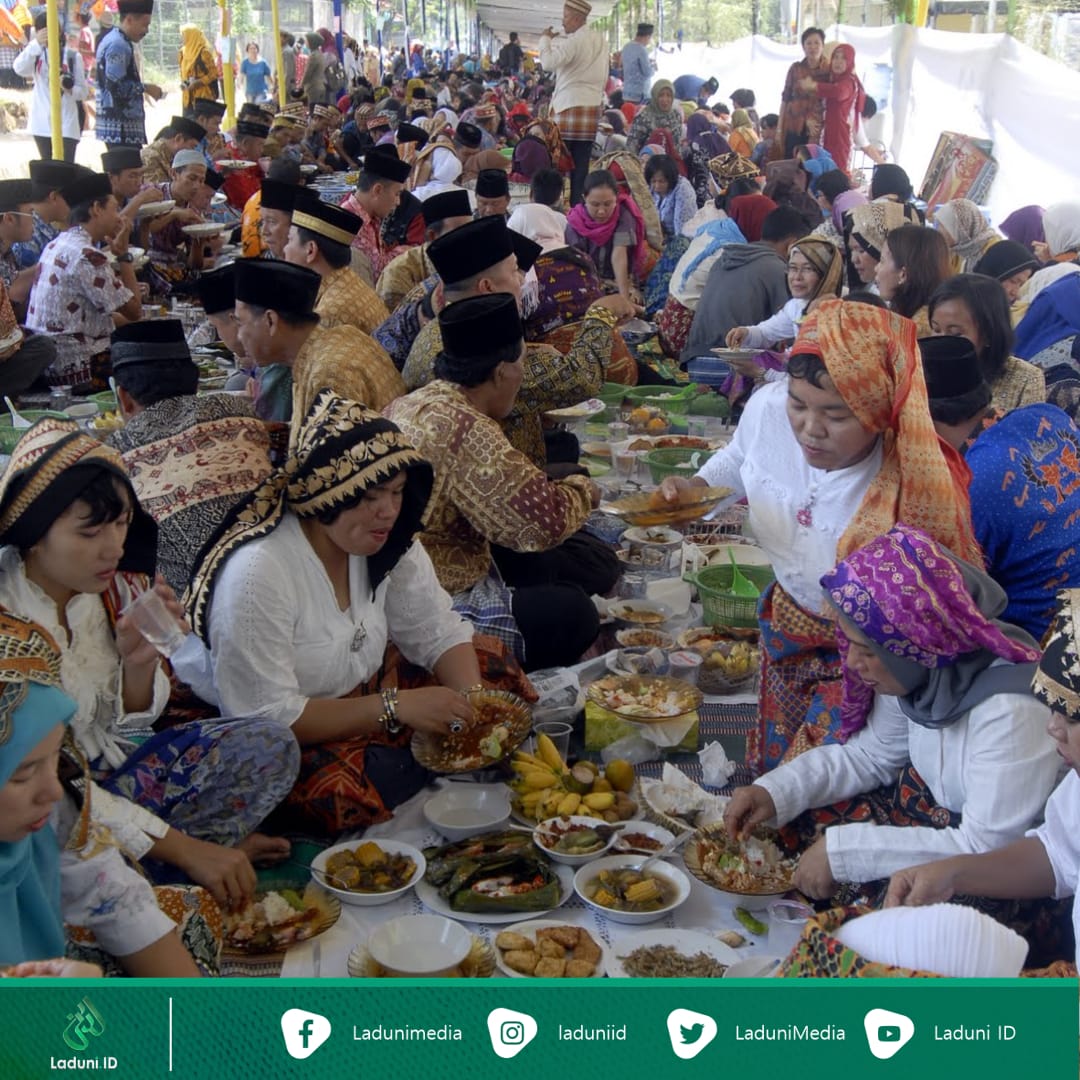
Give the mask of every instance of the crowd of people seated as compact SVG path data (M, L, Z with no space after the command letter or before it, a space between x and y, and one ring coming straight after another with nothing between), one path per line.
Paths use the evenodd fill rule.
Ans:
M800 857L795 884L815 901L919 904L958 896L1027 933L1040 964L1074 959L1067 905L1080 876L1080 662L1077 658L1080 490L1080 201L1023 207L996 225L968 198L923 207L905 170L867 142L859 121L869 110L854 50L808 30L775 112L759 116L745 87L721 102L716 78L639 79L627 97L609 82L600 106L558 105L559 79L504 49L511 70L422 51L384 74L359 45L347 81L335 89L337 45L321 32L293 57L285 105L268 106L258 85L229 128L207 76L187 82L184 113L149 141L122 80L107 84L100 169L44 158L0 185L0 392L13 398L59 386L79 396L111 387L125 425L102 441L70 419L46 415L19 438L0 479L0 899L0 963L77 958L135 976L214 974L221 909L241 907L255 892L255 865L289 858L290 836L343 837L383 821L432 779L408 753L410 736L473 721L468 691L486 685L536 700L529 674L582 660L601 635L595 598L615 590L621 562L589 522L603 492L579 462L579 440L544 416L597 395L604 383L685 385L689 363L738 349L720 396L738 421L733 438L694 474L663 481L661 501L701 486L728 487L776 574L759 607L762 653L759 719L747 742L754 784L736 790L724 818L732 837L766 821ZM154 316L161 297L197 305L238 369L232 395L204 395L182 321ZM154 593L184 637L167 661L124 611L140 594ZM120 0L119 36L136 41L151 0ZM587 0L568 0L566 41L586 32ZM651 337L619 332L627 319L652 318ZM544 47L563 64L574 52L553 35ZM347 176L334 199L316 178ZM240 253L220 257L229 230ZM204 50L185 36L191 65Z

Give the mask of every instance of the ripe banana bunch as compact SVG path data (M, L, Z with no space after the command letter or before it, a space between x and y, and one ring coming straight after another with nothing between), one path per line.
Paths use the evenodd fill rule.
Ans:
M610 790L589 790L598 780L598 773L591 763L580 763L571 771L548 736L538 734L536 755L520 750L516 751L510 763L517 776L510 785L517 794L517 801L523 814L533 820L540 821L556 816L575 814L605 820L605 812L612 811L616 804L616 794ZM586 782L580 774L586 767L589 771L589 778Z

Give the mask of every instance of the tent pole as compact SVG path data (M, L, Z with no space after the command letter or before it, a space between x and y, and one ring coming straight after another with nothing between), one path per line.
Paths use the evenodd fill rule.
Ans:
M222 61L222 87L226 106L225 127L227 131L235 125L235 79L233 70L234 50L234 41L231 34L231 14L227 6L226 0L218 0L220 11L220 34L223 46Z
M61 97L61 69L63 62L63 53L60 41L60 22L57 0L47 0L47 46L49 53L49 62L48 66L51 122L51 140L52 156L54 160L63 161L64 155Z
M274 49L276 64L279 106L283 110L288 102L288 91L283 77L284 69L280 27L279 8L278 0L271 0L272 27L274 38Z

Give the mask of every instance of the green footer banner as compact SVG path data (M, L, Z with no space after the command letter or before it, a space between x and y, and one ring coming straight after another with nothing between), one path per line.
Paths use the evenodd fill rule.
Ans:
M924 1080L1039 1076L1039 1080L1076 1080L1078 1073L1078 987L1075 981L704 981L612 980L598 983L533 980L432 981L378 980L230 980L226 983L139 981L10 980L0 984L0 1080L95 1074L119 1078L332 1078L336 1080L480 1080L521 1076L522 1080L637 1080L644 1077L737 1077L741 1080L908 1077Z

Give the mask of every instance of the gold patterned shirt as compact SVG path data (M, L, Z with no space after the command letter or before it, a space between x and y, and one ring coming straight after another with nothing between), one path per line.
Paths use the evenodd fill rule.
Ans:
M992 406L1005 412L1026 405L1046 402L1047 395L1044 372L1037 366L1011 355L1007 360L1000 374L991 384Z
M394 402L385 413L435 467L434 489L425 514L425 529L419 536L433 562L441 585L452 595L470 588L490 572L492 542L523 553L551 550L582 527L591 510L589 479L578 476L552 482L524 455L511 447L499 423L472 407L458 385L438 380Z
M320 327L327 328L342 325L352 325L369 336L389 315L386 306L373 289L368 285L348 266L333 270L322 278L314 310L320 315Z
M548 410L568 407L597 394L601 388L611 356L616 317L608 308L594 306L587 311L573 344L564 356L553 347L540 343L527 343L522 382L513 411L501 424L509 443L542 469L546 462L540 414ZM434 363L442 348L441 332L437 320L432 320L422 328L414 343L402 373L406 387L414 390L434 380Z
M298 354L292 366L292 421L290 427L290 450L295 447L299 426L321 389L328 387L343 398L361 403L376 411L382 410L392 401L406 392L403 380L384 349L369 336L353 326L338 326L327 328L319 326L313 330Z
M389 313L393 313L409 293L436 271L427 256L427 245L410 248L393 259L380 274L376 287L379 297L384 301Z
M171 163L172 157L165 145L165 140L158 140L142 150L143 172L143 183L148 184L159 184L171 181Z

